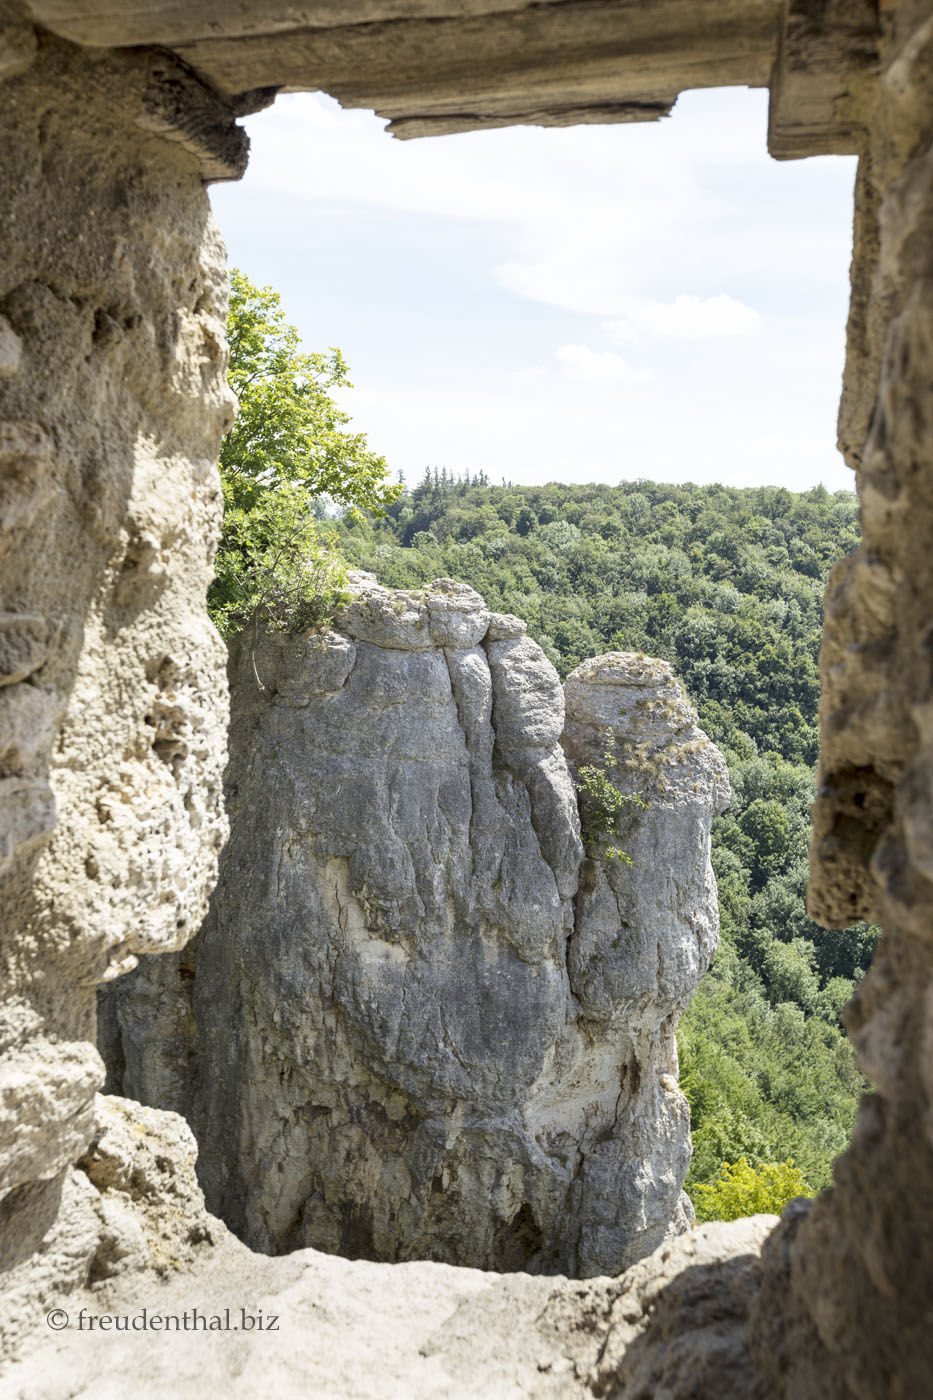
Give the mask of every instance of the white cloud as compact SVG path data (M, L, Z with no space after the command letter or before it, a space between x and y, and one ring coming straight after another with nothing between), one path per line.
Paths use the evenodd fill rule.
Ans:
M638 370L612 351L596 351L585 345L577 344L566 344L555 353L565 375L572 379L596 385L644 383L654 378L652 370Z
M488 271L500 287L522 298L577 314L628 320L635 303L673 325L724 323L733 312L720 290L725 267L738 295L765 270L778 282L790 266L802 297L807 286L822 287L833 274L840 250L812 208L796 226L787 218L783 184L795 178L821 198L819 161L768 168L764 147L766 93L684 94L670 122L546 130L524 127L402 143L385 136L382 121L366 111L341 112L334 100L319 94L289 95L249 123L254 152L244 187L218 186L213 196L220 207L248 193L265 207L283 200L297 219L320 220L323 210L343 206L348 222L362 222L374 214L405 214L459 222L498 242ZM674 279L693 288L702 311L683 295L671 310L668 300ZM738 333L688 329L656 331L677 336ZM746 116L735 119L740 99ZM702 121L691 114L704 107Z
M534 152L534 134L519 128L499 133L491 159L489 133L411 141L397 141L385 134L385 123L369 111L342 111L334 100L321 94L293 94L282 98L250 128L253 150L248 178L253 191L272 197L285 193L295 202L309 197L324 203L438 216L480 222L532 225L539 219L557 218L565 207L565 191L549 175L548 165ZM576 179L582 196L587 183L578 170ZM559 163L565 168L573 164L565 158Z
M776 164L765 154L766 92L685 93L670 122L554 130L519 128L404 143L391 140L370 112L345 112L321 95L289 95L248 122L254 151L245 181L214 186L210 194L235 261L257 282L275 285L310 349L337 343L346 351L357 387L345 404L374 447L413 477L428 463L522 480L650 479L850 483L835 448L835 418L845 325L854 161L831 158Z
M625 319L605 322L605 329L617 343L629 343L637 339L641 331L658 337L680 339L701 339L714 337L747 335L757 330L761 323L761 317L755 309L724 293L704 298L691 294L681 294L671 303L650 300L632 304Z

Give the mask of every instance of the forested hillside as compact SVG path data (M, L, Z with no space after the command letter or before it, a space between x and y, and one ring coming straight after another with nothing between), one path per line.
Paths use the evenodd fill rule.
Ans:
M732 807L714 826L714 863L719 884L723 940L711 974L701 985L681 1026L681 1083L691 1103L695 1150L688 1189L713 1179L722 1161L774 1162L793 1157L814 1189L829 1183L832 1161L848 1140L861 1081L837 1016L870 960L878 930L864 926L828 934L809 921L804 905L809 817L817 745L818 653L823 585L830 566L858 542L857 502L853 493L665 485L642 481L609 486L500 487L431 472L418 487L400 497L382 520L337 521L340 549L351 564L371 570L388 586L414 586L443 575L473 584L494 608L521 616L563 676L587 656L610 650L640 651L670 660L699 712L702 724L727 757L734 794Z

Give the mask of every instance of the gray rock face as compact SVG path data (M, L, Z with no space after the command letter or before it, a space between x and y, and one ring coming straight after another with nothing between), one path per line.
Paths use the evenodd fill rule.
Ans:
M622 786L649 803L645 815L631 820L623 844L633 866L614 861L596 861L577 901L577 927L569 963L575 994L591 1020L626 1028L630 1034L658 1035L671 1007L683 1010L710 961L718 940L717 888L709 861L709 831L712 818L729 804L728 777L720 754L696 725L696 716L665 662L615 653L583 662L566 680L567 720L562 743L573 767L601 762L607 733L616 737Z
M685 1222L679 1194L689 1159L688 1111L678 1086L674 1024L715 948L718 915L708 850L711 819L728 798L726 771L664 664L616 654L579 668L567 682L567 728L562 688L552 665L515 619L491 616L476 592L445 579L420 592L390 592L363 574L333 630L302 638L270 634L232 658L233 720L228 795L233 830L211 912L192 952L151 960L106 995L103 1042L115 1088L191 1116L200 1144L200 1170L209 1203L250 1245L274 1253L308 1244L333 1252L390 1260L429 1258L490 1268L591 1275L618 1271ZM629 835L632 866L583 847L571 764L601 760L608 732L621 754L618 782L648 799Z

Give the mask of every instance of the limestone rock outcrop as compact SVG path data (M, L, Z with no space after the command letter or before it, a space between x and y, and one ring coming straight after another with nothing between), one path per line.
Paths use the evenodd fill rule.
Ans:
M227 796L233 827L211 913L192 951L147 962L105 996L103 1047L120 1091L189 1114L201 1146L201 1173L209 1203L251 1246L275 1253L305 1245L376 1259L430 1258L489 1268L594 1275L622 1269L686 1223L680 1188L689 1162L689 1114L678 1087L674 1026L715 948L719 921L709 857L709 826L729 796L725 768L665 664L618 653L581 666L567 681L567 706L554 668L516 619L491 614L473 590L444 579L421 591L390 591L363 574L331 630L297 637L277 632L240 645L232 663L233 719ZM618 750L617 782L644 800L624 837L632 864L581 843L573 769L603 762L609 734Z

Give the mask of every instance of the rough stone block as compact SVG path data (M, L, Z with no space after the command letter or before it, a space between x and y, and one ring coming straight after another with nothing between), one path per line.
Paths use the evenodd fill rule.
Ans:
M47 626L44 617L0 612L0 688L23 680L41 667L47 657Z
M0 378L8 378L13 376L19 371L21 355L21 342L4 317L0 314Z
M0 778L0 873L18 851L49 834L54 827L56 818L56 804L51 790L46 782L17 778Z
M7 775L24 771L37 757L50 748L62 706L58 696L27 683L0 688L0 774Z
M94 1120L92 1096L103 1080L101 1060L92 1046L86 1042L55 1044L39 1039L22 1049L6 1052L0 1070L0 1194L26 1182L52 1178L79 1158L90 1140Z
M48 436L40 426L32 422L8 421L0 423L0 553L4 547L3 535L18 529L29 528L47 496L49 486L48 477L52 462L52 445Z

